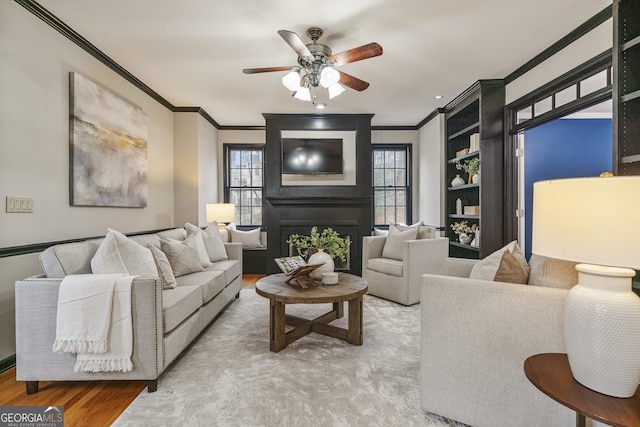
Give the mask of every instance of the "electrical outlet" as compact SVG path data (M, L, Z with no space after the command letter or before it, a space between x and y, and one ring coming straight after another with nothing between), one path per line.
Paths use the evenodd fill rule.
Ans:
M6 213L33 213L33 198L16 197L6 196Z

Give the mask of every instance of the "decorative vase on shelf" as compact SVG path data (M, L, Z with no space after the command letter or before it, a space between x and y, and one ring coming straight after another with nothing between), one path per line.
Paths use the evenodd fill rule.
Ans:
M462 185L466 184L465 183L464 179L461 178L460 175L456 175L456 177L451 181L451 185L452 187L456 187Z
M472 236L466 233L460 233L458 238L460 243L465 244L469 244L472 238Z
M577 264L578 282L569 292L564 303L564 327L565 345L570 367L574 378L583 385L602 394L623 398L633 397L640 380L640 333L640 298L631 290L630 279L634 274L633 270L584 264Z
M477 247L479 247L479 233L480 233L479 229L477 229L474 235L473 239L470 244L470 246Z
M332 257L323 249L319 249L309 257L308 262L309 265L320 264L324 264L319 267L310 273L310 276L314 279L321 280L323 272L333 272L335 268L335 265Z
M474 184L476 184L480 182L480 176L478 172L476 172L471 178L471 182Z

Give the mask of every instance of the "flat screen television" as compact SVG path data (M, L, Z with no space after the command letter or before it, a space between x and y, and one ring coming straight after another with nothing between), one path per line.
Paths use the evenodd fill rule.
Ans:
M282 138L282 174L343 174L343 139L317 139L295 138Z

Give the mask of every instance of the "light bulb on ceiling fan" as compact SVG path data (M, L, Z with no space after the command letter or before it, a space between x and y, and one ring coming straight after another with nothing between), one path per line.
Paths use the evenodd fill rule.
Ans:
M325 88L329 88L334 85L338 83L340 79L340 73L332 67L326 65L322 70L320 76L320 82L321 86Z
M293 70L283 76L282 81L283 85L288 89L294 92L298 91L300 88L300 75L298 71Z

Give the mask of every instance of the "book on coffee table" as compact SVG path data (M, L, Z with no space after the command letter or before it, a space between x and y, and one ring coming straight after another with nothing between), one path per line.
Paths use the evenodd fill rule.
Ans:
M304 260L301 256L294 256L292 257L287 257L275 258L275 261L278 266L283 272L287 276L293 275L301 269L301 268L309 266Z

